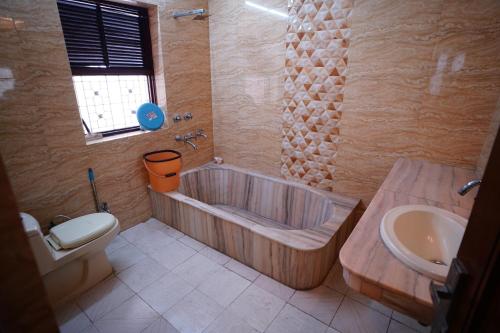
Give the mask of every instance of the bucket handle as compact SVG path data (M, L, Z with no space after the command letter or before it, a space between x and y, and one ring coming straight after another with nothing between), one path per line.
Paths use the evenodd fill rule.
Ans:
M143 160L143 163L148 172L152 174L157 177L162 178L168 178L176 175L178 173L172 172L174 173L170 173L163 175L159 174L150 169L147 164L145 160Z

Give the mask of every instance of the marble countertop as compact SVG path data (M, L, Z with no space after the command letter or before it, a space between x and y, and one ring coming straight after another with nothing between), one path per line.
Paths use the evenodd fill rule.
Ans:
M388 210L397 206L409 204L422 204L436 206L453 212L468 219L477 192L477 188L462 197L456 191L469 180L476 178L473 170L441 165L419 160L398 159L340 252L340 261L343 267L345 280L352 288L396 309L407 313L424 322L429 322L432 315L432 303L429 289L430 279L408 267L400 261L386 248L379 234L379 226L384 215Z

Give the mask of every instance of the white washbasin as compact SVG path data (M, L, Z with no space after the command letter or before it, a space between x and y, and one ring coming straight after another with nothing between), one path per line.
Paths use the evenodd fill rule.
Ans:
M436 207L423 205L407 205L393 208L385 214L380 225L380 233L385 244L394 255L405 264L417 271L435 280L443 282L446 278L452 260L457 254L467 223L466 219L448 211Z

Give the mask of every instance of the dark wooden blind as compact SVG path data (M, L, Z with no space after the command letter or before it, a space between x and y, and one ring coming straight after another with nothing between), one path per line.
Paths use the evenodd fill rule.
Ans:
M73 75L126 74L138 74L153 75L153 67L147 8L143 8L101 1L79 0L58 0L57 2L68 55Z

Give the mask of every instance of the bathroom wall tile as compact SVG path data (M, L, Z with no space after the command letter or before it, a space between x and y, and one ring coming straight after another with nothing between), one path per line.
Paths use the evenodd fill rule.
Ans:
M283 65L285 53L284 38L286 30L286 18L275 13L286 15L286 1L256 1L252 3L277 12L271 13L241 1L214 0L209 2L210 15L210 35L214 124L216 148L215 154L223 157L226 162L261 171L278 176L280 166L281 110L283 91Z
M97 285L77 298L77 304L83 309L85 313L93 322L102 317L107 313L115 309L125 301L134 295L133 291L120 281L116 277L112 276Z
M358 302L345 297L331 324L332 327L344 333L365 332L378 332L382 333L386 331L389 325L390 318Z
M168 273L167 269L152 259L148 257L137 263L121 272L117 276L118 278L134 291L138 292L142 289L150 284L162 276Z
M249 281L227 269L222 269L215 272L205 279L197 288L200 291L214 300L223 307L227 307L235 299L250 285Z
M293 294L295 290L269 277L262 274L255 280L254 284L259 287L265 290L287 302Z
M112 333L116 332L131 333L140 332L147 327L157 319L160 316L137 296L132 297L117 308L110 312L100 319L95 322L95 325L101 333Z
M248 288L227 308L250 325L259 331L263 332L284 306L285 302L272 294L258 287L254 283Z
M255 281L260 274L259 272L241 263L234 259L231 259L230 261L225 264L225 267L236 273L241 276L250 281Z
M223 309L214 301L208 297L196 290L194 290L178 303L163 315L180 333L200 333L205 329L222 313Z
M311 290L301 291L296 291L289 302L292 305L327 325L329 325L334 315L341 303L344 296L324 286L321 286Z
M161 103L165 104L166 88L171 92L166 103L169 117L172 112L191 111L194 115L193 121L174 128L86 146L79 116L55 0L32 5L22 1L11 1L3 4L2 10L12 18L12 25L4 28L1 38L2 46L2 68L7 69L2 77L7 77L7 89L0 98L0 105L3 111L0 117L0 148L21 210L31 213L38 219L45 231L52 217L58 214L76 216L93 212L93 200L86 176L86 168L93 167L97 177L96 181L101 199L107 201L112 211L118 218L123 230L151 217L151 209L146 189L148 180L140 159L143 153L157 149L173 148L183 153L184 168L190 168L210 161L213 156L208 25L208 21L193 21L188 17L179 24L169 16L173 9L183 6L195 8L207 8L207 1L165 1L152 0L146 2L150 5L158 6L152 16L160 19L151 24L160 41L154 41L160 52L155 57L156 77L161 79L157 87ZM197 128L204 128L209 136L209 140L198 140L201 149L193 153L188 146L174 142L175 134L191 131Z
M174 273L168 273L139 292L138 295L156 311L159 313L164 313L195 288L182 280L179 276Z
M302 312L296 308L288 304L287 304L278 315L266 331L270 333L298 333L303 332L320 333L325 332L328 327L324 324L310 316Z

